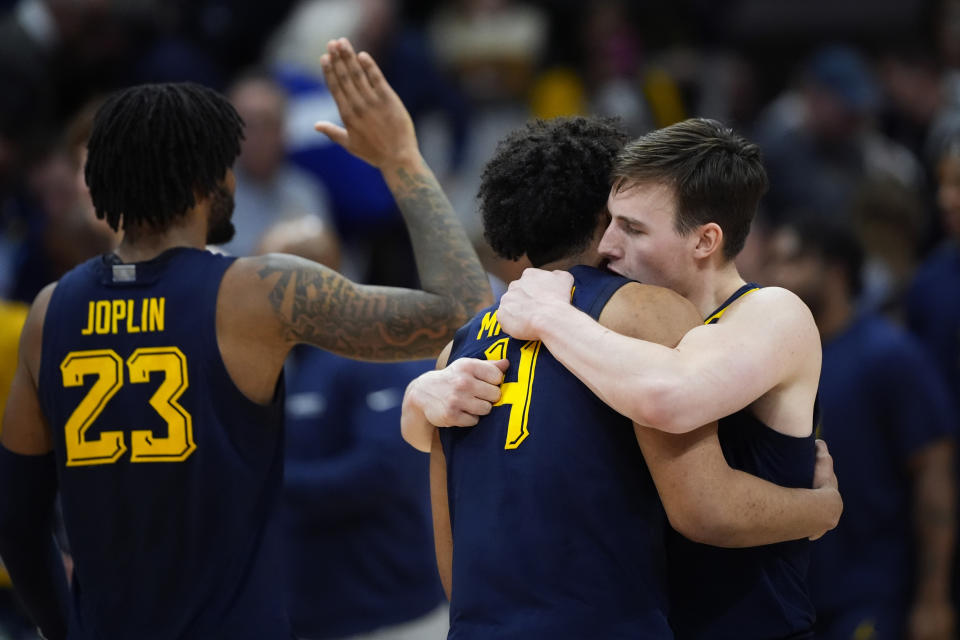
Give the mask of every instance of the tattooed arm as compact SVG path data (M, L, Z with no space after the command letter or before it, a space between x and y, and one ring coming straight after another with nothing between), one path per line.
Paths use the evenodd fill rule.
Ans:
M248 291L248 295L265 295L273 315L270 320L287 349L295 343L306 342L343 355L367 359L390 360L436 356L458 328L477 311L491 303L491 294L484 270L452 208L434 176L421 157L410 116L369 55L362 53L358 57L345 39L329 43L322 62L326 79L346 128L323 122L315 127L355 155L380 169L408 225L423 289L416 290L358 285L316 263L286 255L273 255L243 261L242 271L255 272L257 280ZM267 327L259 323L261 333Z
M470 317L461 302L426 291L356 284L332 270L304 259L282 254L274 254L255 259L259 264L258 277L270 286L268 299L284 341L289 344L307 343L350 357L377 360L413 359L436 355L450 339L455 331Z

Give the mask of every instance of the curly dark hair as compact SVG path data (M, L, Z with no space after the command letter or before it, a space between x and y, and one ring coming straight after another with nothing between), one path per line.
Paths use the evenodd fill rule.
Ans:
M118 229L122 220L124 229L145 225L154 231L164 231L179 217L196 204L196 198L204 198L213 193L240 152L240 142L243 138L243 122L227 99L211 89L191 83L170 83L134 86L112 95L96 113L89 141L85 176L98 217L105 218L112 228Z
M573 254L586 248L596 228L598 217L604 214L611 183L611 174L616 156L628 138L617 120L604 118L567 117L532 121L502 140L484 170L478 195L486 240L499 257L514 260L525 254L536 267Z

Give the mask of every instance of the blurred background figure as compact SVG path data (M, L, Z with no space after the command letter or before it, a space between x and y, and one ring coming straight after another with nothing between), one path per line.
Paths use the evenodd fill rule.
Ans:
M322 185L317 179L289 162L286 155L286 91L266 72L248 72L237 80L228 91L228 97L245 123L241 153L234 166L236 186L233 220L236 231L235 237L221 248L229 254L239 256L252 255L259 239L269 227L279 221L301 217L308 214L327 220L329 216L326 198Z
M789 90L776 99L761 116L755 135L763 150L771 185L765 207L777 218L784 218L797 211L828 212L846 217L854 190L863 178L889 178L914 189L920 186L921 174L918 162L907 149L893 142L877 129L873 118L879 108L881 95L868 63L857 51L849 47L834 46L818 50L805 66L801 87Z
M938 182L937 197L943 224L948 233L941 243L919 268L908 294L906 306L908 325L924 345L947 382L951 392L960 404L960 128L945 140L938 155L937 172Z
M837 473L843 484L844 514L838 527L813 545L809 578L817 612L818 639L844 639L954 638L955 611L951 596L951 579L956 535L954 454L957 417L947 389L932 363L914 338L871 311L858 311L856 301L862 287L863 251L851 229L834 223L807 220L783 226L773 237L768 280L798 293L812 311L821 334L824 349L819 400L822 414L818 435L828 441Z
M119 243L119 236L104 220L97 219L83 175L87 141L92 129L93 117L99 102L93 102L83 107L68 124L62 137L30 167L20 203L28 213L25 237L15 257L11 270L15 275L9 297L29 303L42 287L93 256L112 250Z
M448 612L438 578L433 547L428 484L428 457L405 444L398 429L403 392L411 379L432 368L435 362L369 363L346 359L315 348L298 348L287 363L286 446L283 500L276 520L285 553L290 612L295 632L301 639L366 638L381 640L441 640L446 637ZM337 269L340 243L329 223L309 218L277 224L265 235L260 247L263 252L295 253Z
M906 297L906 314L908 326L919 339L947 384L956 406L960 406L960 127L952 134L945 137L936 156L936 165L938 185L936 192L943 227L946 231L946 236L919 268ZM960 603L960 560L955 563L954 584L955 599Z

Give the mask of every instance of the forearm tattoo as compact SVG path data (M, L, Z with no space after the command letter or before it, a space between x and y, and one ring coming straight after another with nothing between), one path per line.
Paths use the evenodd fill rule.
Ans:
M435 356L463 323L489 301L489 286L478 258L437 182L428 171L413 173L401 169L388 181L407 220L416 255L423 290L356 285L332 270L310 262L286 256L266 257L257 274L264 280L275 278L268 299L284 328L286 340L309 343L351 357L379 360L406 359Z

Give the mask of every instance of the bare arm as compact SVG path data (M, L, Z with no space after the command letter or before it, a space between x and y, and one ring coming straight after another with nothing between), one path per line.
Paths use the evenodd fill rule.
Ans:
M433 429L432 440L432 445L430 449L430 480L435 549L438 569L444 591L448 600L451 598L452 584L452 556L453 550L452 529L450 519L447 486L447 477L445 456L440 442L438 430Z
M355 54L348 40L342 39L328 44L328 53L322 59L325 79L338 106L345 128L325 122L317 123L316 128L355 155L379 168L407 223L423 289L440 297L461 314L451 326L455 330L478 310L492 301L492 294L482 266L446 195L420 154L411 118L373 59L366 53ZM432 351L440 350L442 343Z
M808 310L795 295L783 289L766 288L743 299L725 319L735 316L737 321L727 321L711 326L698 326L687 332L675 348L628 337L607 329L569 304L570 276L564 273L527 270L503 297L497 314L503 330L521 339L541 339L555 357L610 406L640 424L675 433L683 433L747 407L771 389L805 375L814 385L820 366L819 334Z
M724 458L717 436L716 424L712 424L686 434L675 435L635 425L637 439L656 485L672 527L692 541L723 547L751 547L804 538L815 538L836 527L843 506L834 480L815 489L784 488L752 475L731 468ZM824 445L818 452L818 462L832 478L832 462Z
M53 288L51 284L39 294L28 316L21 336L18 362L3 420L3 428L0 434L0 484L5 487L5 496L0 502L0 550L16 591L31 618L49 639L66 637L68 602L65 567L53 540L52 523L57 481L51 433L41 408L37 387L44 316Z
M635 425L636 436L672 526L683 535L695 541L724 547L746 547L817 536L836 526L842 506L829 456L824 449L818 460L822 488L815 490L785 488L730 467L724 456L718 439L716 422L685 434L673 434ZM689 302L669 290L633 284L624 287L611 298L600 317L600 323L611 330L668 347L675 345L689 329L700 324L699 315Z
M316 263L278 255L259 258L254 270L269 293L269 301L288 345L305 341L341 354L368 359L403 359L435 356L458 328L492 299L484 270L448 199L420 154L411 118L369 54L356 55L347 40L332 41L322 60L325 78L340 112L344 127L321 121L315 127L355 155L379 168L407 223L416 258L422 291L359 285Z
M950 440L940 440L914 453L908 461L913 480L913 516L916 535L916 589L910 617L910 638L952 638L955 624L955 615L951 601L951 569L953 565L956 525L956 496L954 468L954 446Z
M416 137L409 114L368 54L356 55L345 40L330 43L321 63L346 128L320 121L314 127L355 155L380 169L410 229L422 290L360 285L315 262L281 254L239 259L225 273L218 298L217 333L227 370L240 389L254 401L265 403L273 399L277 377L289 350L297 343L308 343L351 358L388 361L434 357L465 321L491 301L491 292L481 264L445 195L419 153Z

